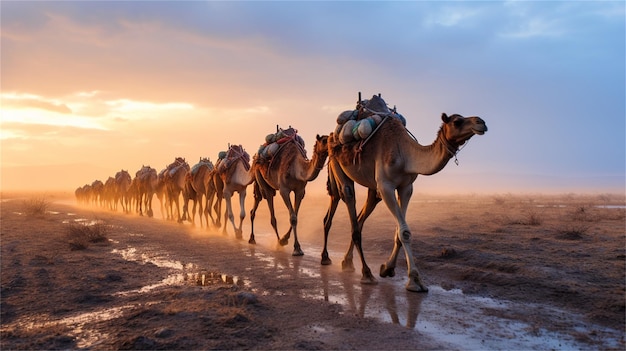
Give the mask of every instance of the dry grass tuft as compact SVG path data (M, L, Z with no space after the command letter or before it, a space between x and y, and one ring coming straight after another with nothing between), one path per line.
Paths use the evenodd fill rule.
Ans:
M95 221L91 224L71 223L69 224L68 233L68 241L71 250L83 250L87 248L90 243L99 243L108 242L107 233L109 228L101 221Z
M24 200L22 204L24 213L31 216L36 216L40 217L44 216L50 207L52 202L42 196L43 197L37 197L29 198L28 200Z
M524 213L523 218L510 219L507 215L505 221L507 224L518 225L539 226L543 223L543 219L541 215L537 211L533 210L529 210Z
M578 225L572 225L562 230L559 230L556 238L563 240L581 240L585 238L589 229L589 226L582 224Z
M594 222L599 220L598 216L595 215L592 210L592 206L581 205L576 207L574 211L571 214L571 218L573 221L584 222Z

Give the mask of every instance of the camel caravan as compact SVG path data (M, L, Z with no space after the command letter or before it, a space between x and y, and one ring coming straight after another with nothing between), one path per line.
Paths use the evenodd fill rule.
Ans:
M380 266L379 277L394 277L397 258L402 250L406 259L408 280L406 290L417 292L429 291L421 279L410 247L411 231L406 221L407 208L413 191L413 184L418 175L433 175L442 170L453 157L456 161L457 153L472 136L484 134L487 130L486 123L479 117L464 117L458 114L441 114L441 126L433 143L429 145L421 145L406 128L406 118L397 112L396 107L390 109L379 94L362 101L360 92L356 108L338 114L336 128L328 135L317 135L313 145L312 157L308 159L305 143L295 128L282 129L276 126L277 131L266 136L252 160L242 145L228 145L228 150L219 152L215 165L207 158L202 158L191 168L183 157L176 157L174 161L159 172L143 164L132 179L127 170L121 170L104 182L97 180L76 189L75 194L79 203L117 211L119 205L124 213L153 216L152 201L155 195L159 201L163 218L181 223L187 221L194 225L197 213L201 227L218 227L226 234L229 222L239 240L243 238L242 224L245 218L245 200L248 186L252 185L254 201L250 214L250 244L255 244L254 225L256 211L263 200L267 201L270 213L270 222L279 244L285 247L293 233L293 256L300 256L304 254L298 238L298 213L308 182L314 181L327 163L327 187L330 203L323 221L324 245L321 255L321 265L332 264L328 254L328 237L334 215L340 200L347 206L351 227L351 240L342 262L342 270L354 271L353 254L355 246L362 264L362 284L373 284L377 282L364 257L361 234L364 223L381 199L396 221L393 249L387 261ZM289 214L289 229L282 237L278 232L274 203L276 192L280 194ZM356 213L355 183L367 188L367 198L360 212ZM237 221L234 214L232 202L234 194L238 194L240 213ZM222 198L226 206L222 216ZM193 208L189 209L189 201L193 201Z

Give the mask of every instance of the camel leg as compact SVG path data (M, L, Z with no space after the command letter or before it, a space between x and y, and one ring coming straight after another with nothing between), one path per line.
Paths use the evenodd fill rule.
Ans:
M244 188L243 190L239 191L240 212L240 217L238 228L235 229L237 238L242 238L242 231L243 233L242 227L243 219L244 221L246 215L245 210L245 205L246 189Z
M357 217L357 231L360 235L362 233L363 227L365 221L373 211L378 203L382 200L377 196L377 193L375 189L368 189L368 196L364 205ZM353 250L355 246L354 240L351 240L349 248L346 254L347 260L346 258L342 264L344 270L350 270L354 271L354 267L352 261L353 254ZM362 263L365 267L366 265L362 249L360 249L359 252Z
M210 194L207 194L207 200L205 208L205 215L207 218L207 229L209 228L208 221L209 216L214 226L217 226L215 219L211 213L213 200L215 196L215 192L211 192Z
M302 201L305 195L305 189L303 188L295 193L295 202L294 213L291 219L291 227L293 228L294 238L294 249L293 256L300 256L304 255L299 242L297 232L297 223L299 211Z
M251 244L256 244L255 238L254 235L254 222L256 215L256 209L257 211L259 205L262 200L262 196L257 182L255 181L253 185L254 189L253 193L254 197L254 203L250 212L251 232L248 243Z
M152 218L153 217L152 202L154 194L150 192L149 191L146 195L145 206L146 212L148 216L148 217Z
M227 225L228 221L230 221L235 231L235 233L237 229L234 222L234 217L232 209L232 202L231 204L232 193L229 191L224 191L223 195L224 197L226 207L225 211L224 220L225 221L223 229L223 233L226 234L227 232Z
M286 234L279 241L280 245L285 246L287 245L293 229L293 225L292 224L294 220L293 217L294 212L290 197L290 190L285 188L280 188L279 192L288 210L288 212L290 216L290 227Z
M198 204L198 202L197 197L193 199L194 203L192 208L191 213L187 212L188 220L192 221L191 222L193 227L194 226L195 228L195 219L196 211ZM201 225L202 228L202 223L200 223Z
M276 216L275 214L274 199L276 192L264 179L261 174L257 174L255 185L255 191L258 191L260 199L266 199L268 207L270 214L270 223L275 233L279 245L283 246L287 245L288 241L281 241L278 233Z
M198 214L200 223L200 227L203 228L203 210L202 195L200 194L198 195L197 196L194 205L194 212L193 217L195 221L195 213L196 203L198 206ZM208 223L207 221L207 225L208 227Z
M220 196L219 192L217 195L216 201L214 205L214 209L216 213L216 225L219 229L221 226L221 210L222 206L223 192ZM226 219L226 214L227 210L225 213L225 217Z
M352 237L352 242L348 251L344 257L342 264L342 270L355 270L352 261L352 245L356 246L362 262L362 276L361 283L366 284L376 284L377 282L365 260L361 242L361 234L356 212L356 201L354 187L354 182L348 178L345 174L337 174L339 180L338 184L342 184L341 191L342 200L346 203L351 223Z
M143 216L143 194L141 191L140 193L137 198L138 198L137 204L138 210L138 214L141 216Z
M274 200L274 193L266 198L268 206L268 208L270 212L270 223L274 231L279 244L284 245L282 246L287 245L287 242L282 243L280 240L280 237L278 233L277 225L277 221L275 213Z
M164 194L161 194L161 196L157 196L159 200L161 213L162 215L162 219L165 220L166 218L166 207L165 200L166 198Z
M394 247L390 256L386 263L381 266L381 274L389 274L389 270L394 270L400 248L404 248L405 256L408 269L408 281L405 287L407 290L417 292L427 292L428 288L423 284L416 266L410 245L411 233L405 219L408 205L413 189L412 184L398 188L398 199L395 198L395 190L385 185L381 186L381 194L385 203L394 217L396 218L398 225L395 236Z
M195 226L195 221L196 211L199 204L197 198L196 198L192 200L194 201L194 203L192 208L191 213L188 213L188 220L189 218L193 226ZM200 217L200 225L202 228L202 220Z
M332 225L332 220L336 211L340 199L339 194L337 189L337 185L333 178L331 181L331 175L329 175L327 182L327 187L328 193L330 197L330 204L326 214L324 218L324 247L323 247L321 263L323 265L329 265L333 263L329 256L327 248L328 244L328 237L330 229Z
M188 208L189 198L185 197L183 199L183 205L182 216L179 217L181 222L188 219Z

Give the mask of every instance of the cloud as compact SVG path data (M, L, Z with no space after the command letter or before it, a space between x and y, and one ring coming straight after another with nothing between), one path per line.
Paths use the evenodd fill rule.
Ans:
M3 109L10 108L34 108L65 114L71 114L72 110L65 104L57 101L54 99L47 99L40 96L29 94L22 94L2 93L1 98L3 106Z

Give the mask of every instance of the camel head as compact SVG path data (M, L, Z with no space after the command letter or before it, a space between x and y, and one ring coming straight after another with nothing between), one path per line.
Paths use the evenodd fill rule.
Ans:
M443 112L442 117L443 124L441 132L443 137L451 144L459 146L464 144L468 140L475 134L483 135L488 129L484 120L477 116L469 117L464 117L458 114L454 114L449 116Z
M320 136L320 134L316 135L316 139L314 147L314 153L315 153L325 158L328 156L328 140L329 136L328 135L324 135Z

